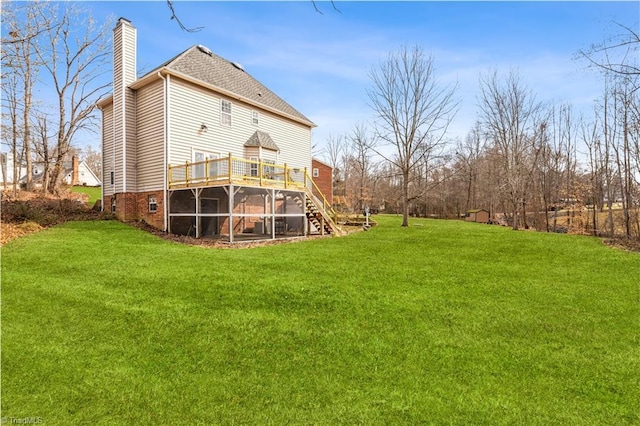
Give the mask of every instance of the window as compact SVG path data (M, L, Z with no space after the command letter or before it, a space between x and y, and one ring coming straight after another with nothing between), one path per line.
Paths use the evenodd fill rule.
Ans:
M249 160L251 161L250 166L250 176L253 177L257 177L258 175L258 163L259 159L256 157L250 157Z
M232 106L231 102L223 99L222 101L221 99L221 125L227 126L231 126L231 122Z
M148 198L149 212L153 213L157 212L157 200L156 196L152 195L151 194Z
M259 115L258 111L252 111L252 123L253 125L258 126L259 124Z
M275 161L269 160L263 160L263 176L269 179L274 179L275 177Z
M205 171L208 165L208 177L217 177L219 174L219 162L213 162L209 160L219 159L219 154L209 153L204 152L200 151L193 151L193 163L201 163L195 165L191 167L191 178L205 178Z
M319 177L319 169L317 168L313 168L312 171L312 176L315 178Z
M193 159L194 163L199 163L192 166L191 174L193 178L200 178L204 177L205 165L203 162L205 161L205 154L202 152L194 151L193 155Z
M115 178L114 171L111 171L110 174L110 181L111 185L114 185L115 183Z
M117 198L113 197L111 199L111 212L115 214L116 212L116 199Z

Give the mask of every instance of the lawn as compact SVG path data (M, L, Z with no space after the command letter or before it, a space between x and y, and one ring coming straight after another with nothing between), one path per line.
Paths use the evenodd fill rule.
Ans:
M100 186L95 187L87 186L75 186L71 187L71 192L83 193L88 195L89 197L87 204L90 206L94 205L96 201L102 198L102 191Z
M45 424L523 424L602 425L639 424L640 362L638 343L640 255L608 248L591 237L512 231L506 228L453 221L412 220L410 228L401 228L399 217L376 217L381 226L351 236L245 249L213 249L175 244L114 221L72 222L8 243L2 250L2 417L40 417Z

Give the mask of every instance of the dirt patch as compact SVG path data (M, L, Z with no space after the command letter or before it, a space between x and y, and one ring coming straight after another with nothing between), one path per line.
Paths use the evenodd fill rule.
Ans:
M0 246L12 240L48 227L69 221L86 220L92 220L104 218L104 214L91 210L87 204L88 195L69 191L63 191L58 195L54 195L37 192L19 191L15 194L11 191L3 191L1 202L1 225Z
M640 252L640 239L620 238L604 238L603 241L605 245L622 250L636 252Z

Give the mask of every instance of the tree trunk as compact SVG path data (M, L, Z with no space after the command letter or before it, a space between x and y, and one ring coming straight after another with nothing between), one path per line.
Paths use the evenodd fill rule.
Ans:
M403 197L402 204L403 216L402 227L408 227L409 225L408 221L409 211L409 202L408 197L409 191L408 186L409 188L409 177L407 172L403 172Z

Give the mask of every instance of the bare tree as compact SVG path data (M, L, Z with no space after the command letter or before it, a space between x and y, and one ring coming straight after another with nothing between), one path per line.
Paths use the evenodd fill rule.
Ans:
M371 150L373 145L373 141L372 137L366 128L362 123L357 123L348 137L351 147L353 168L357 176L358 194L359 192L357 209L363 210L371 199L367 189L367 179L372 166L371 155Z
M333 177L335 183L338 179L339 181L340 165L341 158L345 143L343 135L334 135L330 134L327 141L325 148L325 152L328 162L333 169L334 176Z
M630 27L617 23L616 25L620 28L621 33L610 37L606 40L600 43L593 44L588 50L579 50L578 55L587 59L593 65L601 69L606 73L611 73L619 75L640 75L640 64L638 64L638 53L640 50L640 33Z
M3 88L7 82L9 86L4 93L10 96L10 104L9 108L12 122L12 146L14 150L14 162L17 158L15 151L16 141L19 134L21 139L26 171L26 185L27 191L33 189L32 140L30 119L33 101L33 89L42 63L37 60L36 55L38 36L51 28L49 21L44 22L39 19L40 13L48 7L45 3L39 2L16 4L12 3L3 7L3 21L8 28L8 37L2 39L2 43L5 48L3 52L3 66L10 70L11 75L6 78L3 72ZM19 109L21 114L21 121L19 125L15 115ZM14 175L14 181L20 178Z
M49 131L49 124L46 115L42 114L38 114L35 118L34 129L35 136L34 139L34 145L36 157L42 165L43 169L42 185L45 192L48 192L49 180L51 169L51 160L52 150L51 135Z
M93 150L92 146L88 146L82 151L81 158L94 173L97 176L102 176L102 154L101 150Z
M503 82L495 71L485 77L481 77L481 86L480 109L485 127L501 158L504 185L507 188L513 229L519 229L518 210L526 204L525 194L531 170L530 157L535 148L535 138L539 136L540 127L539 116L541 105L524 86L516 72L512 70ZM522 214L522 220L526 219L526 214Z
M97 27L95 20L85 12L70 5L59 18L58 25L50 27L42 36L42 43L36 51L38 58L43 64L57 97L56 115L54 132L57 137L49 186L50 191L54 192L58 190L63 178L63 163L70 148L75 134L82 129L96 131L96 100L105 94L109 84L100 79L102 75L108 73L110 69L109 62L111 55L109 47L110 33L108 25ZM44 22L51 22L58 19L53 8L40 11L39 19Z
M456 86L442 86L436 79L433 56L427 56L422 48L416 46L412 48L403 47L399 51L390 53L387 59L371 70L369 75L374 86L367 91L371 106L377 118L376 135L381 142L380 149L374 149L377 153L397 167L402 175L402 211L403 215L402 226L408 226L409 206L410 195L409 190L413 169L430 151L443 143L448 126L457 109L458 101L454 99ZM390 153L385 150L385 145L392 148Z
M484 147L484 140L482 136L482 130L478 121L467 135L464 142L457 143L456 155L457 159L461 164L466 191L465 210L478 207L477 199L479 168L480 164L479 159Z
M14 195L18 188L19 168L21 161L19 158L22 151L20 141L21 133L19 125L19 104L21 98L19 94L19 83L18 74L13 72L4 72L2 75L2 107L3 111L2 124L2 141L7 144L12 158L12 164L4 164L3 173L8 166L11 166L12 184ZM3 66L5 70L11 66L8 64L9 54L3 57ZM5 184L7 179L6 175L9 172L8 169L2 177Z

